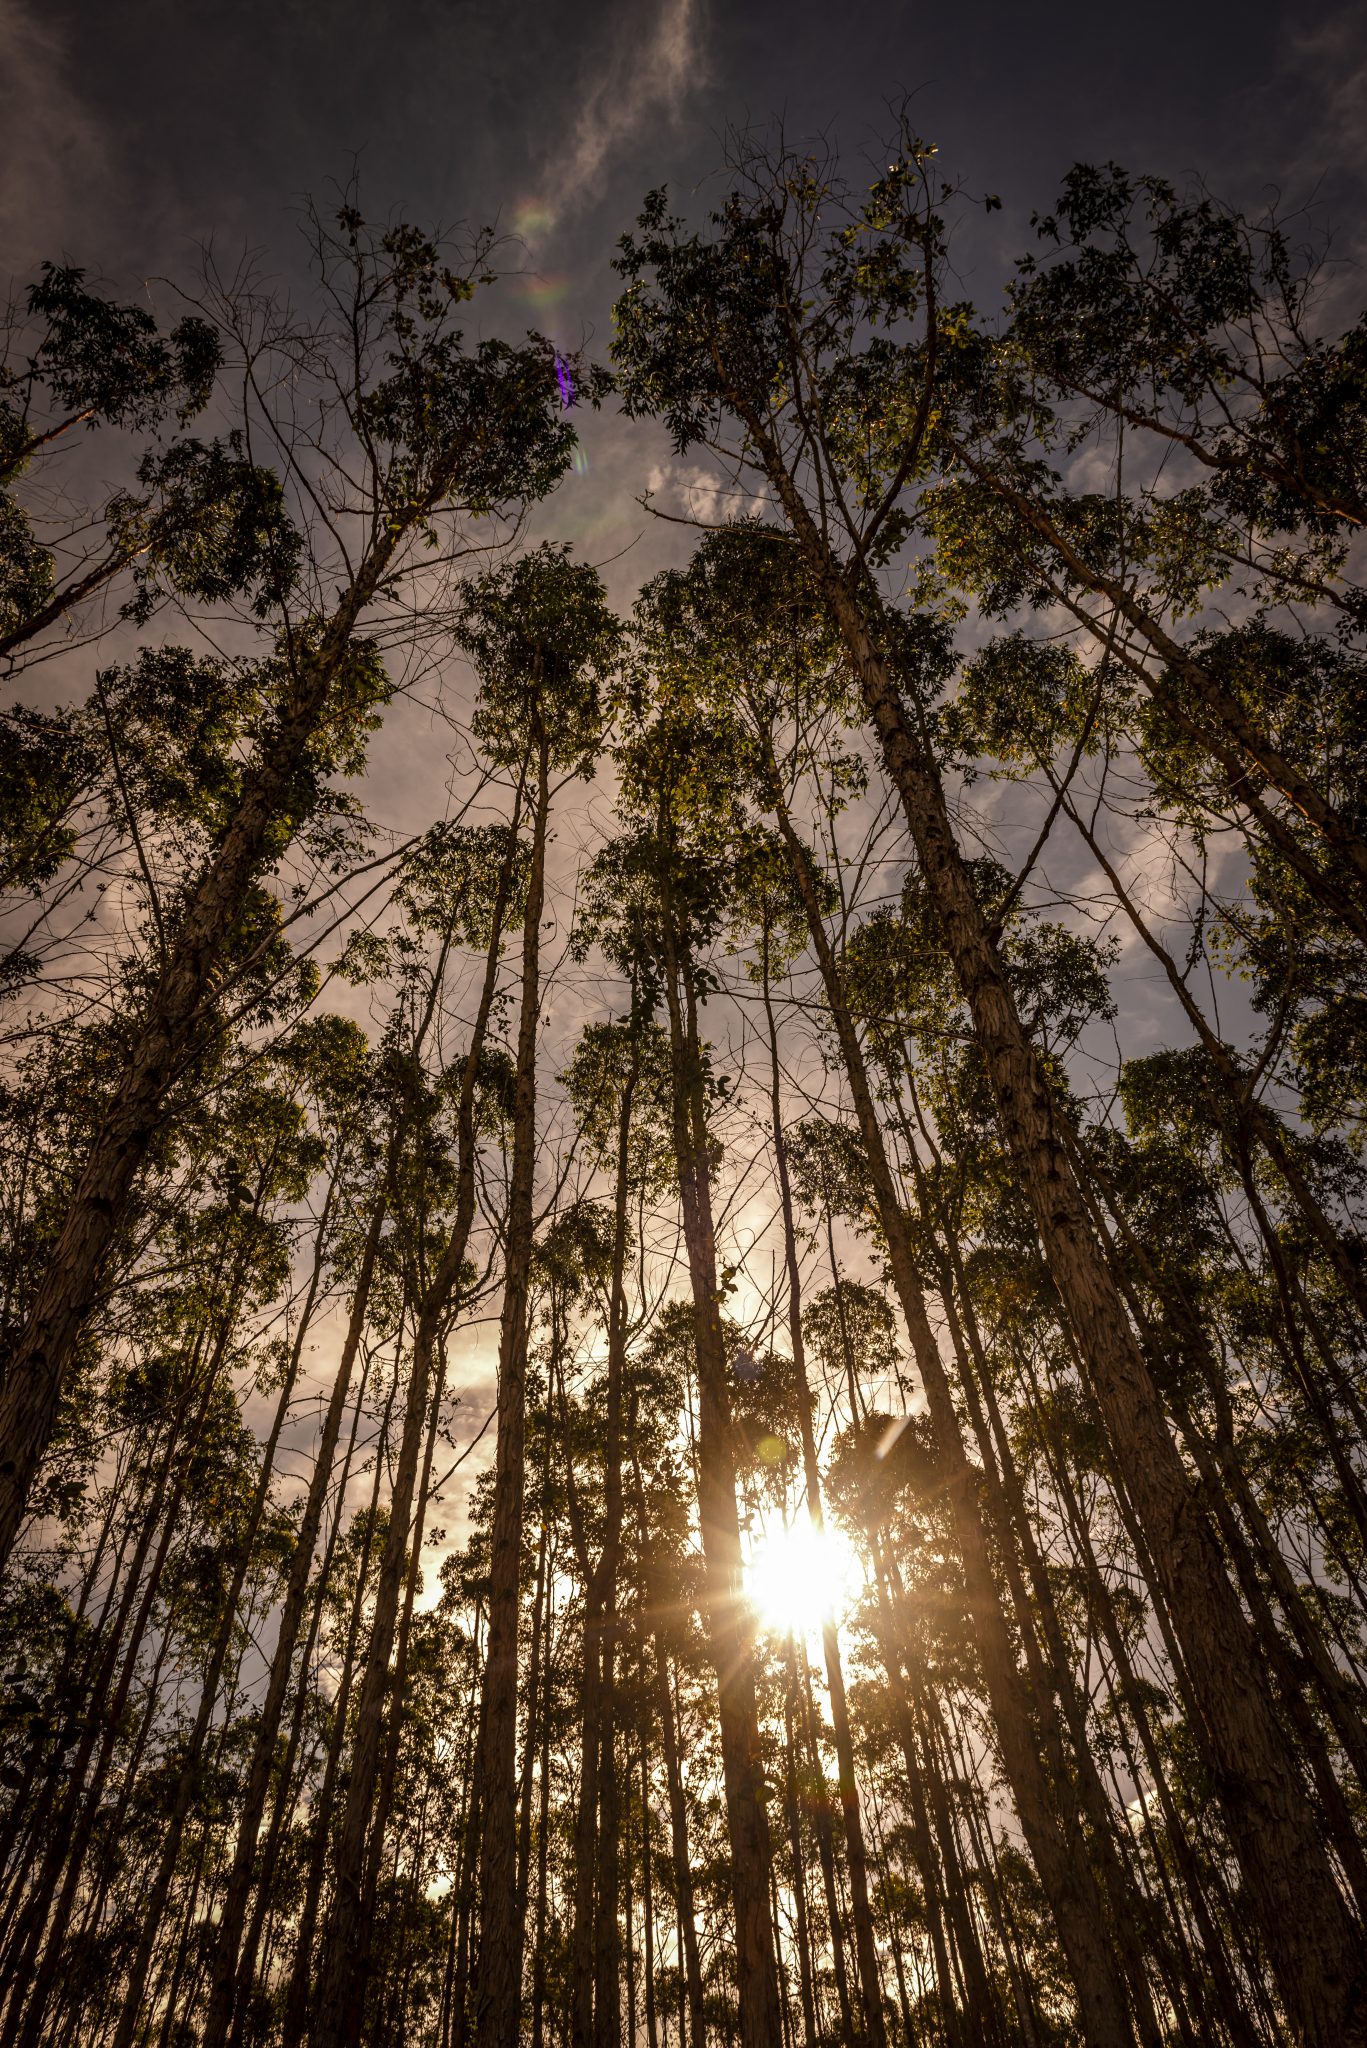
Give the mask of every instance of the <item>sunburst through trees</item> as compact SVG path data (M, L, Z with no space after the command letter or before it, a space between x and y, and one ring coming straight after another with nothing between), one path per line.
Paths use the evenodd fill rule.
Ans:
M868 184L825 155L739 145L723 202L696 217L654 192L620 245L611 362L480 332L500 250L310 214L311 305L207 274L175 325L50 267L12 314L0 377L0 886L4 887L0 1321L0 2043L5 2048L707 2048L1267 2048L1367 2043L1367 1268L1364 1201L1367 334L1289 229L1115 167L1074 169L997 312L959 298L953 223L974 200L904 131ZM568 546L555 521L585 408L611 406L655 462L662 562L634 592Z

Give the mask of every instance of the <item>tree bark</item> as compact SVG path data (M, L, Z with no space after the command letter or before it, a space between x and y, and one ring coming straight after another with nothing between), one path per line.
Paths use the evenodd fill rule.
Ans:
M860 1046L825 926L808 855L796 834L775 775L770 795L808 925L849 1081L889 1259L935 1433L937 1462L964 1571L973 1627L1004 1763L1029 1848L1052 1911L1074 1981L1088 2041L1098 2048L1129 2048L1133 2040L1123 1982L1112 1949L1099 1896L1066 1790L1061 1809L1040 1761L1038 1732L1011 1644L992 1567L976 1477L969 1463L945 1370L929 1321L906 1222L893 1180Z
M771 473L806 561L841 633L891 780L901 799L923 876L985 1060L1007 1146L1033 1210L1051 1273L1070 1320L1111 1444L1141 1519L1197 1695L1196 1732L1248 1884L1249 1897L1290 2016L1308 2048L1347 2048L1367 2040L1367 1964L1360 1936L1340 1893L1254 1645L1199 1495L1186 1474L1109 1268L1093 1234L1061 1134L1048 1080L1020 1022L1003 968L956 842L934 764L911 730L892 672L876 647L860 608L775 450Z
M480 1763L483 1803L479 1867L481 1933L474 1993L480 2048L516 2048L521 2020L523 1930L516 1916L516 1765L519 1597L523 1511L526 1361L536 1134L536 1043L540 1012L539 935L544 896L545 847L549 801L549 748L543 724L537 733L538 761L530 876L523 925L522 985L517 1054L512 1163L498 1375L498 1414L483 1738Z
M365 1857L379 1765L382 1717L387 1695L392 1695L390 1663L407 1560L418 1464L428 1427L428 1413L442 1328L462 1273L475 1207L474 1103L479 1063L496 988L502 922L513 878L516 811L499 882L480 1001L463 1067L457 1109L457 1188L452 1230L416 1316L409 1384L367 1657L360 1690L350 1776L337 1851L333 1900L327 1926L317 2008L309 2038L314 2048L355 2048L363 2015L358 1986L364 1953L359 1924ZM544 805L538 808L539 842L544 856Z
M278 1625L267 1688L247 1770L241 1816L219 1922L208 2011L205 2020L203 2048L222 2048L232 2022L239 1951L275 1749L292 1671L322 1517L353 1370L363 1334L386 1205L383 1190L376 1197L356 1279L348 1325L324 1420Z
M0 1571L7 1563L36 1473L51 1434L71 1357L95 1300L108 1253L128 1210L134 1186L177 1080L194 1053L196 1030L212 1008L215 980L255 876L286 811L301 763L328 713L334 684L345 665L357 623L391 560L400 535L386 531L374 541L312 652L297 663L280 717L244 778L237 807L223 838L191 894L101 1124L96 1132L11 1359L0 1402Z
M667 889L663 906L664 986L668 1008L673 1080L673 1121L684 1234L692 1290L699 1393L699 1513L706 1572L709 1646L718 1686L723 1772L731 1847L742 2048L775 2048L781 2029L773 1927L769 1902L770 1837L765 1806L750 1634L746 1623L734 1455L717 1282L701 1051L689 964L681 956Z

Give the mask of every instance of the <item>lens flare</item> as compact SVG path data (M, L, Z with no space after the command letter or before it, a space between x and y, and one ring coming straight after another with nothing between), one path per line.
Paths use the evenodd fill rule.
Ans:
M804 1514L789 1527L773 1530L760 1537L753 1547L745 1572L747 1597L763 1625L778 1632L806 1634L818 1631L826 1620L841 1621L857 1594L862 1579L858 1559L846 1536L828 1527L818 1533Z
M509 279L508 288L511 295L525 305L543 313L557 306L570 290L571 280L564 274L554 275L528 275Z
M540 199L530 198L519 203L513 211L513 231L517 236L531 239L548 232L554 224L554 210Z

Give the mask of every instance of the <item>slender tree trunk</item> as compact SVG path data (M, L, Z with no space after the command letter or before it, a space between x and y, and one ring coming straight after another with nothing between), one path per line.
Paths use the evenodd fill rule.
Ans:
M544 725L537 734L538 764L531 865L523 927L522 989L517 1051L512 1163L498 1377L498 1416L485 1693L486 1711L480 1769L483 1788L483 1820L480 1842L481 1933L475 1991L479 2048L516 2048L521 2020L523 1930L516 1916L516 1764L519 1594L523 1515L526 1354L536 1136L536 1043L540 1012L539 936L543 902L550 756Z
M644 1995L647 2048L659 2048L655 1984L656 1948L649 1792L649 1766L644 1713L640 1725L641 1836L644 1970Z
M807 1768L813 1791L813 1818L826 1903L834 1975L840 2014L841 2038L846 2048L857 2048L857 2030L850 1990L845 1931L836 1871L831 1799L820 1748L805 1646L798 1653L799 1690L807 1748Z
M802 2011L804 2048L816 2048L816 2018L813 1991L812 1950L809 1924L794 1735L794 1716L797 1694L796 1651L791 1635L787 1645L784 1714L784 1801L792 1864L792 1888L799 1970L799 1987Z
M550 1404L548 1398L545 1419L545 1443L541 1480L541 1520L533 1601L532 1634L526 1723L519 1793L519 1825L517 1879L518 1916L525 1921L531 1856L533 1771L545 1710L543 1665L550 1515L548 1503L549 1472L553 1434L550 1424Z
M581 1731L579 1797L575 1814L571 1882L573 1917L571 1940L570 2037L573 2048L592 2048L593 2034L595 1892L600 1753L598 1696L600 1680L601 1638L595 1587L586 1589L582 1643L580 1722Z
M934 1771L925 1769L897 1646L907 1638L895 1619L887 1569L879 1546L875 1546L874 1579L880 1619L875 1633L893 1701L895 1723L907 1773L907 1791L910 1798L913 1848L925 1898L936 1984L947 2038L958 2048L963 2036L958 2007L961 1994L965 1996L976 2041L995 2044L1000 2037L997 2015L976 1935L970 1921L963 1886L955 1883L955 1867L949 1860L949 1817L939 1804L940 1783ZM945 1937L946 1917L954 1937L963 1984L955 1981ZM943 1865L936 1856L927 1802L928 1792L944 1857Z
M1158 2048L1159 2029L1138 1928L1139 1898L1116 1852L1111 1811L1093 1757L1090 1737L1051 1583L1035 1537L965 1277L959 1243L942 1201L933 1202L912 1133L904 1132L923 1220L930 1237L943 1304L972 1424L985 1469L988 1496L997 1525L997 1542L1008 1580L1054 1782L1076 1781L1089 1825L1097 1873L1111 1906L1111 1924L1129 1983L1137 2034L1146 2048ZM1064 1755L1056 1698L1067 1723L1072 1751L1071 1763ZM914 1107L926 1143L930 1139L909 1072ZM1021 1559L1029 1572L1031 1600L1021 1575ZM1043 1649L1038 1639L1037 1619L1044 1633Z
M148 1974L179 1855L182 1835L198 1784L201 1755L211 1727L222 1672L238 1621L238 1609L274 1473L275 1457L293 1393L322 1274L326 1232L337 1185L331 1181L318 1227L312 1273L261 1461L257 1485L206 1669L202 1677L199 1703L165 1827L156 1875L141 1910L142 1926L114 2036L114 2048L130 2048L138 2025Z
M840 1780L840 1793L865 2031L872 2048L885 2048L886 2038L853 1745L836 1624L830 1615L822 1616L822 1637ZM770 989L769 930L762 933L762 988L769 1040L771 1116L780 1198L788 1288L789 1334L798 1404L808 1516L819 1544L825 1531L813 1412L801 1320L801 1288L790 1182L783 1131L777 1030ZM849 1373L853 1408L858 1418L852 1366Z
M365 1858L358 1945L354 1960L351 1994L356 2005L363 2008L370 1969L377 1893L402 1741L408 1654L415 1600L421 1575L422 1551L432 1466L445 1386L445 1357L438 1351L422 1467L418 1482L391 1686L385 1742L374 1803L374 1812Z
M21 1921L14 1946L28 1939L22 1960L12 1974L19 1998L26 1983L31 1986L21 2025L16 2028L17 2006L12 2002L6 2033L21 2048L36 2048L61 1964L64 1939L93 1834L100 1816L101 1796L114 1755L118 1731L132 1686L139 1649L151 1615L187 1491L192 1460L211 1407L234 1314L228 1312L204 1372L193 1422L176 1467L169 1497L162 1503L160 1536L127 1637L122 1669L99 1721L92 1712L72 1766L72 1785L30 1903L27 1929ZM95 1697L100 1698L114 1673L124 1623L138 1589L143 1550L129 1576L119 1624L112 1633ZM33 1967L53 1889L65 1865L65 1877L46 1927L46 1941L35 1973ZM103 1736L91 1781L82 1794L83 1779L102 1726ZM154 1524L149 1518L146 1535L149 1542Z
M680 1934L681 1983L686 1990L689 2048L705 2048L703 1993L679 1743L670 1684L664 1622L668 1610L650 1544L644 1487L639 1462L633 1445L632 1461L640 1547L646 1562L648 1610L652 1618L652 1673L656 1713L660 1728L670 1814L672 1863Z
M474 1767L470 1779L469 1803L462 1838L457 1888L457 1937L455 1979L452 1998L453 2020L453 2048L465 2048L469 2030L470 1970L482 1804L479 1765L486 1714L486 1692L481 1684ZM475 1627L476 1646L480 1635L481 1615L477 1605Z
M375 1472L368 1506L365 1538L358 1563L341 1674L332 1707L332 1719L323 1779L311 1816L312 1843L295 1948L295 1954L282 2024L284 2048L295 2048L308 2035L313 1973L314 1939L322 1896L334 1805L347 1733L347 1720L354 1679L371 1556L375 1541L380 1494L398 1381L397 1363L386 1399L376 1449Z
M272 1766L310 1580L312 1566L355 1361L363 1335L386 1206L383 1189L375 1199L355 1283L348 1325L329 1399L281 1611L266 1693L249 1760L241 1813L214 1951L212 1985L202 2048L221 2048L231 2026L239 1951Z
M11 1360L0 1402L0 1568L4 1568L20 1526L30 1488L51 1434L71 1357L94 1302L111 1245L129 1212L133 1189L176 1084L195 1055L197 1037L212 1007L214 982L262 859L280 857L275 835L288 810L298 771L330 708L337 679L344 671L356 626L392 558L402 534L383 527L367 548L352 584L307 653L296 662L279 716L244 778L233 818L187 902L111 1099L91 1145Z
M382 1715L391 1686L390 1662L407 1559L419 1458L425 1441L440 1333L462 1273L475 1207L474 1102L479 1062L495 993L503 918L512 885L516 813L499 882L480 1003L462 1072L457 1111L457 1191L452 1231L420 1306L415 1325L410 1377L368 1651L359 1697L350 1776L337 1851L333 1899L326 1932L317 2008L310 2034L311 2048L355 2048L362 2016L358 1983L364 1952L358 1933L364 1866L379 1765ZM538 858L544 859L544 794L538 804L533 893L540 895Z
M1186 1474L1116 1286L1093 1233L1060 1131L1050 1084L1020 1022L1001 962L952 831L942 786L853 594L775 450L772 477L806 560L843 638L893 785L899 793L928 891L984 1057L1007 1146L1029 1199L1047 1258L1155 1561L1200 1705L1195 1728L1248 1883L1249 1896L1291 2017L1309 2048L1350 2048L1367 2040L1367 1965L1363 1943L1339 1891L1253 1642L1197 1491Z
M539 1799L536 1845L537 1867L536 1908L532 1976L532 2015L531 2048L543 2048L548 1984L547 1931L551 1769L549 1695L549 1672L546 1703L541 1716L541 1735ZM549 1664L549 1623L547 1659Z
M750 1634L745 1617L734 1455L717 1282L702 1061L689 963L679 958L671 903L664 903L664 974L673 1068L673 1116L683 1224L693 1299L699 1390L699 1511L706 1571L709 1645L718 1685L723 1771L731 1846L742 2048L774 2048L781 2029L773 1929L769 1905L770 1840L765 1806Z
M241 1947L236 1974L235 2011L229 2038L233 2048L241 2048L243 2021L256 1979L256 1963L273 1896L273 1884L283 1838L293 1814L295 1766L310 1698L309 1671L323 1619L324 1606L343 1523L344 1506L372 1359L365 1357L353 1407L348 1441L337 1485L337 1503L316 1577L317 1581L299 1658L290 1728L278 1775L256 1888L256 1899ZM353 1644L348 1644L347 1678ZM330 1745L326 1756L330 1764L333 1752ZM318 1866L321 1875L321 1849Z
M618 1581L623 1519L622 1447L622 1392L627 1332L627 1307L624 1282L628 1243L629 1151L632 1112L640 1061L639 1034L633 1034L631 1063L621 1090L614 1200L614 1230L609 1309L607 1402L604 1489L604 1540L600 1563L601 1653L598 1707L599 1775L599 1838L596 1869L597 1911L595 2012L595 2048L615 2048L620 2034L618 1903L619 1845L621 1815L615 1741Z
M848 1077L894 1280L935 1432L937 1466L952 1515L976 1639L1004 1763L1030 1851L1058 1927L1091 2048L1129 2048L1133 2039L1124 1989L1108 1935L1101 1903L1066 1787L1058 1804L1039 1757L1037 1731L1007 1630L989 1551L976 1475L968 1460L948 1379L929 1321L906 1220L891 1172L860 1045L825 926L808 853L797 837L775 777L772 798L794 880L802 900Z

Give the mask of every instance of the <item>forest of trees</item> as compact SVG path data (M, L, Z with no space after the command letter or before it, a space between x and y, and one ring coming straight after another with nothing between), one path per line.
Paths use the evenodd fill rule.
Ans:
M347 205L307 216L312 297L205 266L168 315L58 265L17 286L0 359L0 1202L0 2045L11 2048L1131 2048L1367 2045L1367 557L1367 326L1308 229L1112 167L1078 166L1033 228L1002 305L963 301L953 237L983 204L904 131L869 181L827 156L738 142L719 206L651 194L619 246L611 343L569 356L537 334L487 338L511 249L482 234L457 247ZM640 519L672 563L620 600L556 514L591 409L674 465ZM374 761L397 728L449 759L440 816L372 802Z

